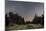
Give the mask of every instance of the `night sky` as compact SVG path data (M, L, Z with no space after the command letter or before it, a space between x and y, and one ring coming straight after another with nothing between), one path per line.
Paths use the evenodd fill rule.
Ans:
M39 16L43 14L44 6L44 4L43 3L31 2L27 2L15 1L8 1L7 3L6 1L6 6L5 4L6 8L5 12L8 13L9 12L18 13L19 15L24 17L25 21L29 21L28 20L32 21L32 19L33 19L35 14L37 14Z

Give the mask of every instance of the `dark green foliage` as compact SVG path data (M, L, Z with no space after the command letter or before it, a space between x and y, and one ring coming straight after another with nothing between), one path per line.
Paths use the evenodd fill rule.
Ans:
M9 12L9 16L8 18L6 13L5 18L6 19L5 22L6 25L11 24L9 23L13 24L13 23L21 25L19 24L25 24L24 19L25 18L23 18L17 14L13 14L12 12Z
M7 13L5 16L5 25L8 26L10 21L9 20L8 16L7 18Z
M42 16L42 25L44 25L44 13Z
M30 21L26 21L26 24L30 24L31 22Z
M44 25L44 15L40 16L40 17L36 15L35 16L33 20L33 23L36 24L40 24Z
M8 26L10 24L16 24L20 25L27 24L39 24L44 25L44 15L40 16L36 16L38 15L36 13L32 22L28 21L25 22L23 17L18 15L19 14L14 14L11 12L9 12L9 13L5 15L5 25ZM10 16L7 16L8 15Z

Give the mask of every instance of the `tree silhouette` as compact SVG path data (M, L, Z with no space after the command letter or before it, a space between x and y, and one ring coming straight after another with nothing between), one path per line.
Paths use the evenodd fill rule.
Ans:
M31 22L30 21L26 21L26 24L30 24Z
M44 25L44 13L42 16L42 23L40 24Z
M9 24L9 16L8 18L6 13L5 18L5 25L8 26Z
M40 16L35 15L34 20L33 18L33 23L36 24L40 24L44 25L44 15Z
M5 18L6 20L5 19L6 23L7 24L11 24L9 23L14 24L12 23L16 24L20 24L18 25L25 24L24 18L22 18L22 16L17 15L19 14L14 14L11 12L9 12L9 16L8 18L6 14Z
M36 13L33 20L34 25L35 24L39 22L36 20L38 20L37 15Z
M37 16L37 15L36 13L32 22L28 21L25 22L23 17L18 15L17 13L15 14L11 12L8 13L8 14L5 14L5 25L8 26L10 24L15 24L19 25L28 24L40 24L44 26L44 14L40 15L42 16ZM8 15L10 16L8 17L7 15Z

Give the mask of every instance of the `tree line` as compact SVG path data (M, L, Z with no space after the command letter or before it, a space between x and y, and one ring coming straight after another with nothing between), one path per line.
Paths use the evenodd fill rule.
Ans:
M18 15L19 14L15 14L11 12L7 13L9 14L5 14L5 25L8 26L11 22L11 24L15 23L14 24L22 25L29 24L39 24L44 25L44 14L40 16L37 16L36 13L32 22L29 21L25 22L23 17ZM9 16L8 17L8 15L9 15Z

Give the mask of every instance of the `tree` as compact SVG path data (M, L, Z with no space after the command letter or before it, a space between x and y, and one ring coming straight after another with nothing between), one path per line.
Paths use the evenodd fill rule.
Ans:
M8 26L9 24L9 16L8 18L6 13L5 18L5 25Z
M26 21L26 24L30 24L31 22L30 21Z
M40 24L44 25L44 13L42 16L42 22L41 20L42 23Z
M33 20L34 25L35 24L39 24L44 25L44 15L40 16L36 16L36 14Z
M34 25L35 24L39 23L38 22L38 17L36 13L33 20Z

